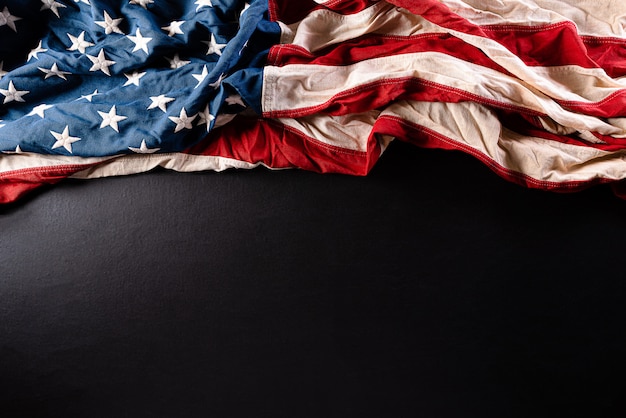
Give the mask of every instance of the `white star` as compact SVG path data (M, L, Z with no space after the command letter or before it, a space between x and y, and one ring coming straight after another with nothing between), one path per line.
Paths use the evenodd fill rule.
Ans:
M82 31L77 38L68 32L67 35L72 43L72 45L66 49L70 51L74 51L78 50L81 53L85 54L86 48L95 45L92 43L84 40L85 31Z
M210 129L210 122L214 120L215 116L210 113L210 110L208 105L207 105L204 110L204 111L197 114L200 118L198 125L206 124L207 126L207 133Z
M55 106L51 105L43 104L38 105L39 106L34 107L32 111L28 114L25 116L32 116L37 115L41 117L41 118L45 118L44 113L47 110Z
M29 52L27 60L28 61L32 58L39 59L38 57L38 53L47 51L47 49L42 48L42 41L40 40L37 47Z
M99 115L103 118L102 122L100 126L101 129L105 127L109 126L119 133L118 121L119 122L128 118L125 116L120 116L116 114L116 108L114 104L108 113L104 112L98 111Z
M214 34L211 34L211 40L209 41L204 41L202 42L210 46L209 47L206 53L206 55L208 55L214 53L219 56L223 55L221 50L228 44L221 44L217 43L216 39Z
M67 80L68 79L64 76L72 73L69 72L61 71L60 71L56 63L54 63L50 69L46 69L41 67L38 67L38 69L46 74L44 78L44 79L48 79L48 78L53 76L57 76L65 80Z
M0 79L2 79L2 77L8 73L7 71L3 70L3 61L0 61Z
M90 5L89 0L73 0L77 3L82 2L88 5Z
M176 55L171 59L166 57L166 58L170 64L170 68L173 69L177 69L186 65L190 63L190 61L181 60L178 54L174 54Z
M147 107L148 110L153 109L158 107L160 109L164 112L166 112L166 107L167 103L169 103L175 100L175 98L166 97L166 96L162 94L158 96L151 96L150 98L152 102L148 108Z
M183 107L180 113L179 117L168 117L173 122L177 124L174 131L175 133L180 131L183 129L192 129L192 123L196 116L195 115L190 117L188 116L184 107Z
M124 74L127 78L128 79L124 85L125 86L132 84L139 86L140 79L147 73L145 72L141 72L135 71L131 74Z
M97 57L96 56L86 55L92 62L93 64L89 71L96 71L100 70L107 75L110 76L109 67L117 62L113 61L107 60L103 49L101 49Z
M172 21L169 26L162 27L161 29L169 31L168 32L168 36L172 37L176 34L184 34L184 33L181 28L181 25L186 22L184 21Z
M93 96L97 95L99 94L97 89L92 93L87 95L83 95L78 99L76 100L84 99L90 102L92 101Z
M0 27L6 25L10 28L15 32L17 32L17 30L16 26L14 22L21 20L22 18L12 15L11 14L6 6L5 6L3 10L0 14Z
M203 69L201 74L192 74L192 75L198 82L198 83L195 88L197 88L206 78L208 74L208 71L206 65L204 65Z
M0 120L0 128L4 127L6 125L2 123L3 121L4 120Z
M228 105L234 105L236 104L246 107L246 105L243 101L242 97L239 95L233 95L226 98L225 101Z
M137 27L135 36L129 35L126 37L129 39L134 43L135 43L135 46L132 52L135 52L139 50L139 49L143 50L147 55L148 53L148 43L153 39L149 37L144 37L142 36L139 28L138 29Z
M0 93L5 96L3 103L5 104L13 101L22 102L26 101L21 97L31 91L20 91L16 89L14 85L12 79L9 83L8 89L0 89Z
M65 5L53 0L42 0L40 1L44 4L43 5L40 10L40 11L47 10L52 10L55 15L59 18L60 18L58 7L60 7L65 8L66 6Z
M221 84L224 77L224 74L220 74L220 75L216 81L212 83L209 84L209 86L215 88L213 89L218 89Z
M95 23L105 29L105 34L110 34L114 32L121 34L124 33L119 29L118 25L123 21L123 18L112 19L106 11L104 11L104 21L95 21Z
M204 7L213 7L211 0L197 0L194 4L198 5L196 12L201 8Z
M151 0L130 0L130 3L128 4L133 4L142 6L143 8L147 10L147 5L152 3L155 1Z
M144 138L141 143L140 148L131 147L127 147L132 151L136 153L145 154L147 154L154 153L160 150L160 148L148 148L146 144L146 140Z
M67 124L62 133L59 133L51 131L49 132L55 137L56 141L52 148L53 150L62 146L69 152L72 153L72 143L76 142L81 140L81 138L69 136L69 128Z

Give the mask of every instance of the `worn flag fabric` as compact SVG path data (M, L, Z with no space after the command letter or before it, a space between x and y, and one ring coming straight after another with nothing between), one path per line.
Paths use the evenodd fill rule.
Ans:
M406 141L421 147L459 150L477 158L502 177L526 187L569 192L600 183L611 183L619 196L626 173L626 2L615 0L523 0L504 2L497 0L251 0L0 0L0 202L13 202L32 189L68 178L90 178L141 173L159 166L183 172L264 166L361 175L368 174L392 140Z

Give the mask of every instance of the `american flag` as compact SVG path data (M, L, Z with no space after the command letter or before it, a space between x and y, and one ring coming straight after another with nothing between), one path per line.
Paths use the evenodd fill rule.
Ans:
M574 191L599 183L610 183L619 197L626 172L626 2L619 0L386 0L180 0L0 0L0 203L13 202L32 189L68 178L93 178L146 172L158 166L179 171L219 170L264 166L273 169L292 168L366 176L392 140L406 141L421 147L458 150L474 156L507 180L527 187L558 191Z

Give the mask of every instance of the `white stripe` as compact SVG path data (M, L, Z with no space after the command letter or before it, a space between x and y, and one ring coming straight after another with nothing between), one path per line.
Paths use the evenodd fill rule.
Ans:
M371 59L345 66L326 66L302 64L296 64L279 67L265 67L262 100L263 112L295 110L322 105L335 96L351 89L356 90L369 83L379 82L394 83L394 79L411 77L422 79L467 92L481 97L547 114L559 124L583 131L589 130L608 135L622 135L626 134L621 128L609 124L597 118L568 111L562 108L549 97L538 91L528 84L494 70L480 66L437 52L422 52ZM554 96L562 100L573 100L580 97L555 86ZM605 89L605 96L618 89Z
M290 25L286 25L279 22L282 30L281 43L288 43L300 46L311 52L368 34L383 34L387 36L411 36L423 33L444 33L448 31L417 15L413 14L406 10L382 1L357 13L348 15L339 14L330 10L317 10L312 12L303 20Z
M471 102L452 103L403 101L392 105L383 111L381 117L390 116L397 117L437 132L453 142L472 150L474 154L480 154L502 167L531 177L539 181L561 182L588 181L597 178L620 180L626 178L626 150L611 152L534 137L522 136L503 127L497 117L490 110L479 104Z
M23 153L4 155L0 155L0 177L9 172L32 169L33 170L51 168L58 166L76 166L96 164L101 163L107 160L117 158L116 156L98 157L79 157L75 156L45 155L25 152Z
M366 152L368 139L372 127L381 111L373 110L364 113L341 116L333 116L318 114L296 119L286 118L277 119L286 126L290 127L311 138L315 139L328 145L349 150Z
M265 164L257 163L250 163L230 158L215 156L194 155L179 153L165 153L161 154L127 155L104 162L98 165L76 173L70 177L84 179L134 174L146 172L158 167L162 167L168 169L181 172L208 171L214 171L218 172L233 168L244 169L251 169L262 165L268 168Z
M522 0L509 1L481 0L440 0L455 13L477 25L520 25L525 26L547 24L552 24L568 20L573 22L581 35L600 37L613 37L626 38L626 2L622 0Z
M0 178L15 176L18 172L30 170L46 172L57 167L72 166L78 169L82 166L88 167L70 176L74 178L89 178L133 174L148 171L157 167L187 172L208 170L213 171L221 171L231 168L249 169L259 166L259 163L250 163L230 158L215 156L192 155L181 153L141 154L120 155L111 157L99 157L87 158L75 156L64 156L44 155L29 153L24 153L0 156Z

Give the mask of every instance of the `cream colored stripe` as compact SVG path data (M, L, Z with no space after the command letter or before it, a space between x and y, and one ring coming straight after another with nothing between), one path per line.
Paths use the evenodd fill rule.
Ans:
M622 0L532 0L500 1L494 0L440 0L455 13L477 25L521 25L525 26L547 24L551 24L568 20L574 22L581 35L600 37L613 37L626 38L626 2Z
M265 67L262 102L264 112L304 109L322 105L337 95L352 89L357 90L363 85L376 82L393 84L395 79L408 77L419 78L473 94L483 98L514 106L522 106L527 109L547 114L559 124L579 130L589 130L608 135L620 135L625 134L621 128L609 124L597 118L568 111L562 108L549 97L527 84L497 71L480 66L438 52L419 52L372 59L345 66L325 66L302 64L296 64L279 67ZM578 96L555 87L554 95L563 100L572 100ZM606 96L618 89L604 89ZM311 109L314 114L318 109Z
M74 166L78 168L83 165L89 167L72 175L73 178L86 178L125 175L145 172L157 167L162 167L178 171L201 171L205 170L222 171L231 168L238 168L247 169L257 167L260 163L250 163L224 157L193 155L178 153L146 154L136 154L97 158L86 158L74 156L55 156L26 153L0 156L0 178L22 170L42 170L51 169L57 166Z
M46 155L31 153L9 153L0 155L0 176L7 172L30 169L43 169L56 166L77 166L95 164L101 163L107 160L116 158L118 157L82 157L54 155Z
M401 118L439 133L456 143L471 149L474 153L485 156L502 167L531 177L539 181L561 182L588 181L597 178L617 180L626 178L626 151L609 152L588 147L562 143L535 137L523 136L504 128L496 116L488 109L476 103L470 102L452 103L428 102L410 102L406 101L393 104L383 111L381 116Z
M373 126L380 112L376 110L372 110L364 113L341 116L333 116L321 114L317 114L297 119L283 118L277 119L282 123L287 126L297 130L308 136L328 145L354 151L359 151L363 152L367 150L367 142Z
M384 1L382 1L355 14L344 15L328 10L318 10L311 13L303 20L287 26L279 22L282 30L281 43L288 43L300 46L311 52L317 51L330 45L336 44L368 34L384 34L388 36L410 36L419 34L440 33L445 33L446 30L417 15L411 13L405 9L394 6Z
M229 158L214 156L192 155L180 153L164 153L162 154L156 154L128 155L113 159L74 174L71 178L94 178L126 175L146 172L158 167L162 167L168 169L181 172L208 171L222 171L233 168L246 169L254 168L265 164L257 163L251 163Z

